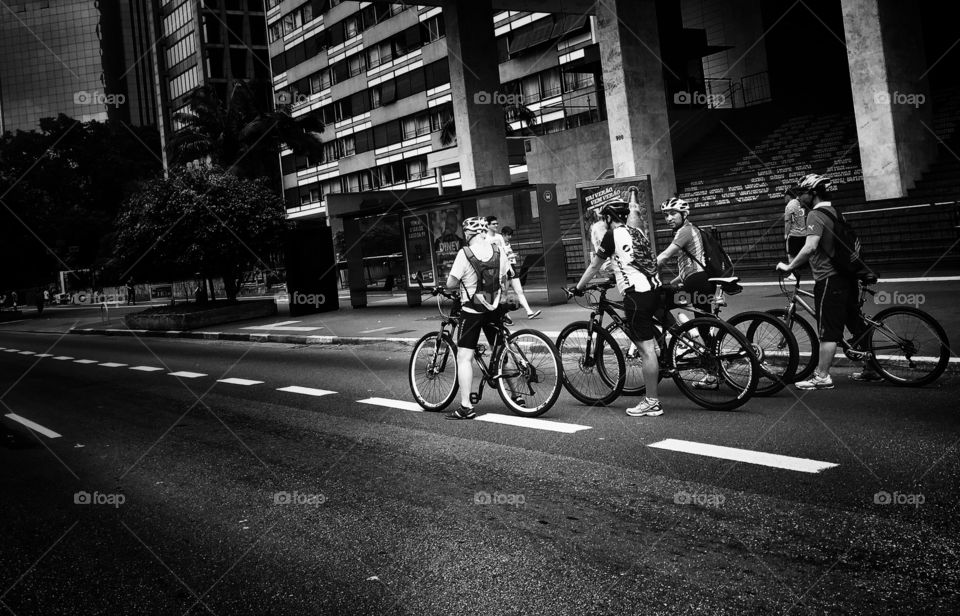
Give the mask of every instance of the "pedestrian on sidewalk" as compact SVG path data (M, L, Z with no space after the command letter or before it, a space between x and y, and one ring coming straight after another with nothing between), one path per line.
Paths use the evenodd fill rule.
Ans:
M538 319L542 312L541 310L532 310L527 300L523 291L517 268L518 257L511 247L511 241L514 231L511 227L505 226L502 230L501 238L505 253L509 261L508 279L517 296L519 302L526 312L528 319Z
M126 305L136 305L135 288L134 283L132 278L128 278L126 285L126 290L127 296Z
M796 257L806 242L806 213L797 196L796 188L788 187L784 192L785 207L784 216L784 232L788 262ZM808 269L809 265L805 264L790 276L798 277L799 269Z

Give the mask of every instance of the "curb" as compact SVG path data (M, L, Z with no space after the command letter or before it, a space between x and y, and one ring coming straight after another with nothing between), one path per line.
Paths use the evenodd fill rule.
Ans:
M376 337L314 335L313 336L284 334L223 332L187 331L170 330L166 331L135 329L110 329L72 328L66 333L78 335L94 335L152 337L249 342L262 342L307 345L351 345L396 344L411 347L420 338Z

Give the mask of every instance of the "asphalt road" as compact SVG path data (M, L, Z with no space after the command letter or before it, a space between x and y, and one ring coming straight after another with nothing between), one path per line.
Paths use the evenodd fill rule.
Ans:
M261 614L407 613L418 614L956 613L960 544L956 537L959 415L956 410L957 376L946 376L931 387L915 390L838 380L837 390L783 393L725 414L698 409L667 384L662 396L667 412L659 418L629 418L622 411L631 398L606 409L585 408L565 393L543 420L573 433L484 421L448 422L442 416L362 402L371 398L410 401L405 372L409 349L382 345L335 347L0 333L0 476L4 548L0 553L0 610L15 614L174 613ZM667 439L730 447L836 464L815 474L650 447ZM491 393L478 410L510 417ZM53 437L25 428L10 413L61 435Z

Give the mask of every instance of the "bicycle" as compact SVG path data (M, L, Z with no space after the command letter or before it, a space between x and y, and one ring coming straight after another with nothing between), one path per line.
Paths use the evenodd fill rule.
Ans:
M905 306L889 307L872 316L862 311L868 295L875 296L877 291L870 288L877 280L872 276L866 280L858 282L859 295L858 304L859 315L867 325L861 344L844 340L838 343L847 358L853 361L865 361L887 382L901 386L921 386L934 382L945 370L949 361L950 352L947 336L941 325L929 314L916 308ZM816 312L803 298L814 298L814 293L800 289L798 280L794 281L793 289L788 289L784 272L779 273L779 287L788 300L786 309L772 309L767 312L784 322L793 332L807 361L799 370L794 378L798 381L806 379L816 370L819 358L819 338L811 324L798 313L798 307L816 319Z
M481 373L478 391L470 393L470 402L475 405L481 401L485 384L496 388L504 404L515 414L528 417L537 417L547 412L558 399L561 388L561 372L559 355L551 340L538 330L524 329L511 333L501 317L495 322L496 334L491 351L489 365L485 361L486 345L478 344L474 359ZM463 316L459 309L459 297L438 287L431 292L438 297L438 307L442 318L440 330L428 333L418 340L411 355L408 372L411 391L418 404L426 411L442 411L452 402L458 393L456 340L462 328ZM441 302L444 297L455 303L446 315Z
M659 379L669 375L683 394L697 405L712 410L732 410L744 404L756 393L760 369L759 362L752 347L743 334L732 325L713 316L699 317L680 323L665 310L663 319L654 318L658 333L656 338L659 366ZM611 403L623 391L627 376L626 356L610 329L616 328L634 345L639 346L628 325L617 311L624 311L623 303L607 299L606 292L615 285L612 280L587 286L584 292L599 292L598 300L590 304L591 312L589 320L571 323L561 331L556 344L563 362L563 385L576 399L587 404L601 406ZM613 324L607 328L602 325L604 316L610 316ZM575 293L571 290L565 289L569 298Z

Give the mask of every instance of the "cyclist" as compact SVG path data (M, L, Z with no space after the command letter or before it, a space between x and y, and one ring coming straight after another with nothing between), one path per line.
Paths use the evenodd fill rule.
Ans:
M820 344L818 365L810 379L795 383L798 390L830 389L834 387L830 372L838 344L842 339L844 327L848 328L853 336L853 346L857 347L868 327L860 315L858 283L856 279L843 276L831 264L831 256L834 252L833 221L820 211L826 211L835 216L836 212L827 196L827 187L832 183L829 178L816 174L808 174L801 179L796 188L800 202L806 210L807 235L804 245L788 264L778 263L777 270L790 273L809 261L815 281L814 291ZM882 378L864 363L863 369L850 375L853 380L872 381Z
M623 296L626 319L629 323L634 337L639 341L646 395L636 406L625 410L629 416L658 416L664 414L657 395L659 364L655 347L656 330L654 326L654 315L660 309L661 299L659 289L661 285L650 242L641 230L625 225L631 210L629 204L616 197L600 206L598 214L608 227L591 262L581 278L570 292L582 296L582 290L597 274L606 261L612 261L617 288Z
M491 348L495 347L496 322L504 313L498 310L502 291L505 287L509 262L496 244L489 242L487 236L488 224L484 217L471 217L463 221L462 226L468 245L457 253L446 283L448 290L460 290L463 320L462 330L458 342L457 363L461 402L459 409L447 414L448 419L472 419L477 416L470 401L473 384L473 361L482 328Z

